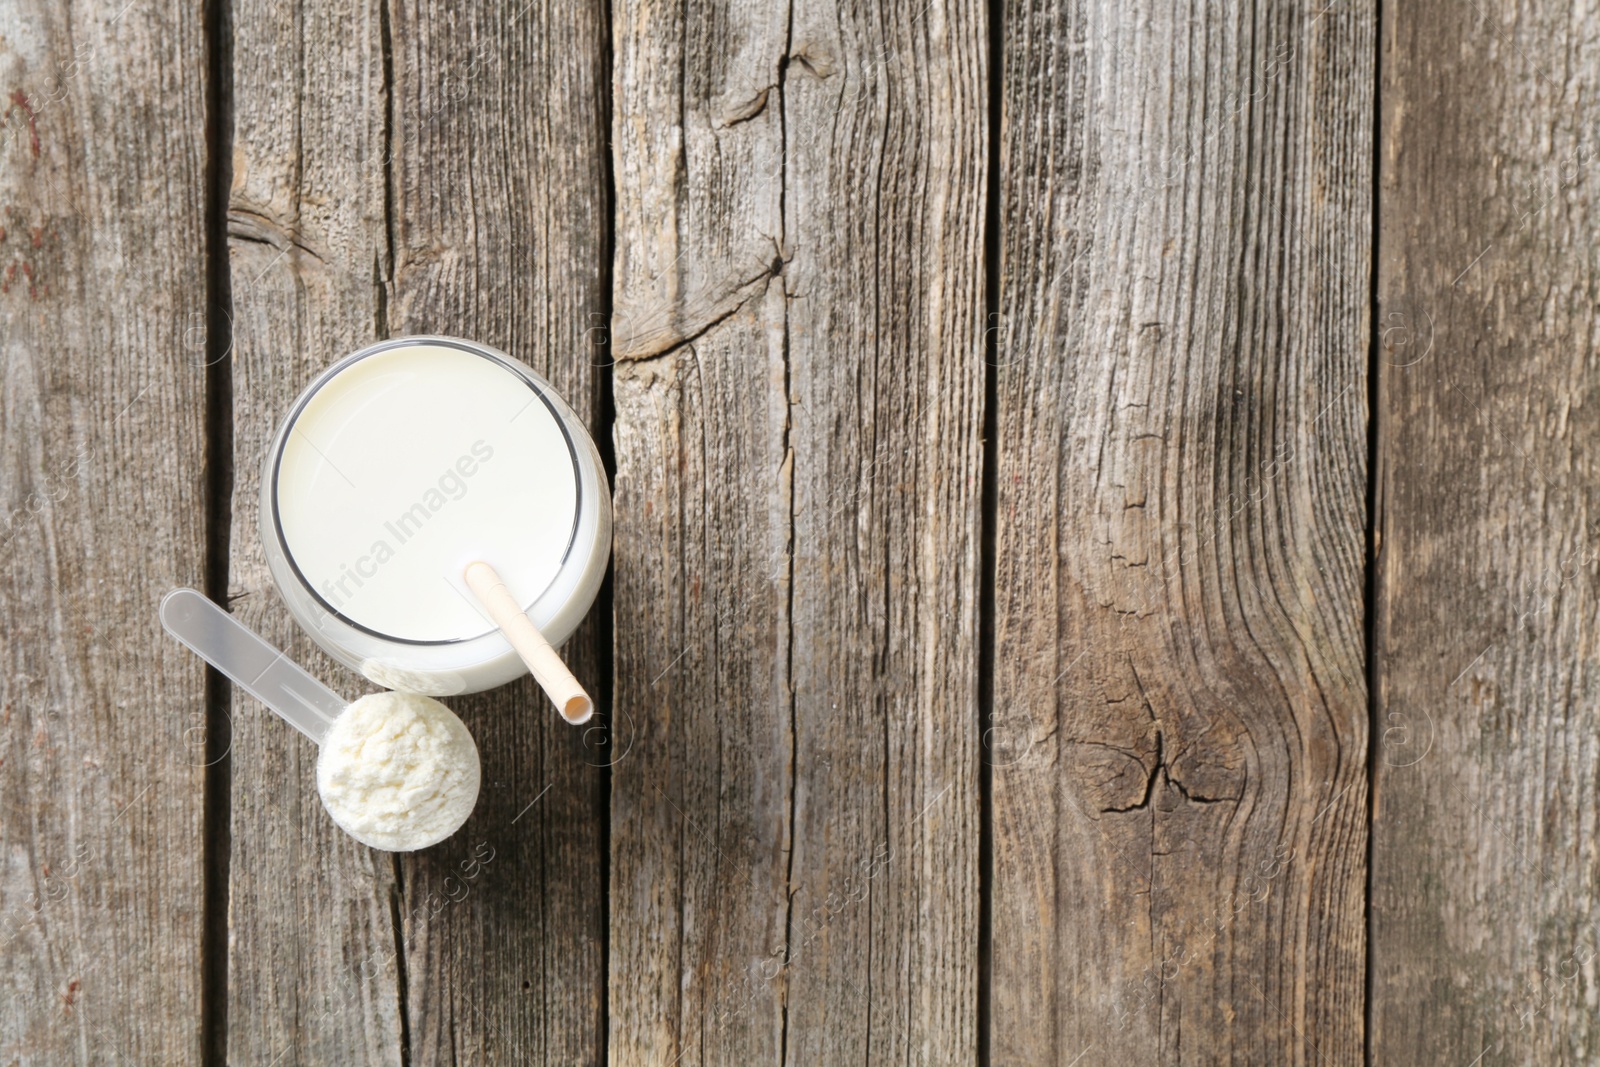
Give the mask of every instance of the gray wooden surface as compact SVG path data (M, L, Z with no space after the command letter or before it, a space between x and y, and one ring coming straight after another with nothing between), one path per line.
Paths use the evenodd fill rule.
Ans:
M1373 60L1372 7L1354 3L1320 15L1289 3L1209 7L1198 17L1163 3L1054 8L1008 6L1003 28L1005 124L1001 135L996 574L993 730L994 889L993 1063L1356 1063L1362 1058L1367 722L1363 635Z
M174 585L203 579L207 550L206 177L205 39L197 7L82 10L22 2L0 14L0 360L0 827L0 1063L191 1063L200 1060L207 759L205 677L201 665L152 625L160 596Z
M1380 175L1378 420L1379 452L1375 538L1381 547L1374 606L1375 731L1370 967L1374 982L1371 1047L1382 1062L1600 1063L1600 866L1594 850L1600 807L1600 658L1595 581L1600 545L1600 428L1592 402L1597 380L1595 210L1600 119L1589 104L1600 85L1600 25L1527 3L1467 9L1425 2L1407 20L1385 10Z
M1171 6L1018 0L768 5L735 0L497 5L21 0L0 12L0 1064L1190 1064L1580 1064L1600 1061L1597 673L1594 211L1600 18L1580 7L1364 3ZM453 701L485 757L481 803L457 837L415 856L371 852L335 830L313 795L311 748L161 635L154 612L165 589L197 584L350 695L367 688L298 634L269 579L255 527L260 455L291 398L329 361L373 339L429 331L481 338L545 373L594 430L614 479L613 575L567 652L602 708L589 729L562 724L529 681Z

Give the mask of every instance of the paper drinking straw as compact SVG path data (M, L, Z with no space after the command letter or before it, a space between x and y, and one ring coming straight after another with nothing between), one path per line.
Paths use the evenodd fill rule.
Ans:
M554 649L522 610L500 577L488 563L477 560L466 567L464 577L467 585L528 667L530 671L566 720L576 725L585 722L593 715L593 702Z

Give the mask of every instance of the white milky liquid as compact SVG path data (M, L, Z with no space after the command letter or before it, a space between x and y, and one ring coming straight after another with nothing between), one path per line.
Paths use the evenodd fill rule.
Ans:
M276 511L290 560L327 610L381 636L414 643L468 640L493 630L460 576L467 564L480 559L493 565L519 602L527 607L549 587L572 543L579 502L574 453L556 416L529 382L494 361L464 350L433 343L384 350L356 361L314 393L295 417L277 468Z

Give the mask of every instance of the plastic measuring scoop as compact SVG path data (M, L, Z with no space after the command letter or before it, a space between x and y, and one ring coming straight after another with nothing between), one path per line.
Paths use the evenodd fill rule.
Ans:
M160 602L159 617L166 631L319 746L330 727L349 703L197 590L180 587L169 592Z
M318 745L317 788L324 806L337 825L363 844L388 851L413 851L438 843L456 832L473 811L481 783L479 753L469 731L449 708L427 696L403 692L371 693L350 704L198 591L179 587L162 598L158 614L167 632Z

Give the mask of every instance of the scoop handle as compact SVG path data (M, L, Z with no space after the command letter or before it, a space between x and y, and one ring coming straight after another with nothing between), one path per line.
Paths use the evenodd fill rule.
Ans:
M160 603L159 616L166 631L318 745L332 723L349 703L197 590L179 587L166 594Z

